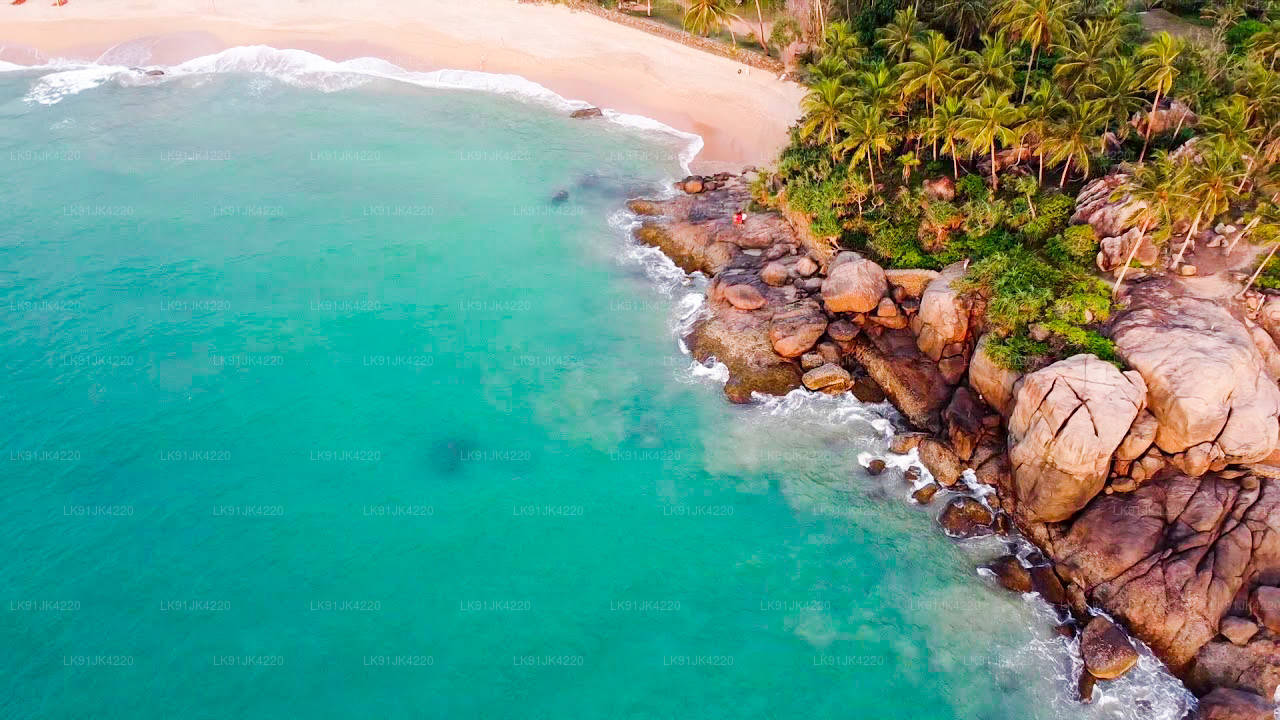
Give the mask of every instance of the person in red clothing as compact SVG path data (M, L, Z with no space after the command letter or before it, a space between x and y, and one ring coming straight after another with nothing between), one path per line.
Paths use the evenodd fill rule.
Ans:
M738 211L733 217L733 222L740 225L745 222L745 213L742 211Z

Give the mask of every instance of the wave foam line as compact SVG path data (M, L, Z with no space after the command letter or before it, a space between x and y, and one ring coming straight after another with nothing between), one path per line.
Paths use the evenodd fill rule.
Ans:
M263 74L292 86L329 92L351 89L374 79L384 79L432 89L479 91L511 97L566 113L592 106L585 101L568 99L539 84L517 75L462 70L410 71L380 58L362 57L339 62L303 50L280 49L260 45L235 47L165 68L163 76L145 76L126 66L110 64L91 64L56 61L40 66L23 66L0 62L0 71L23 70L53 70L38 78L24 99L29 103L52 105L69 96L95 88L112 81L130 85L167 82L185 76L230 73L248 73ZM680 155L682 169L688 174L690 164L703 147L703 139L698 135L682 131L650 118L604 109L605 120L630 129L666 134L684 142L685 148Z

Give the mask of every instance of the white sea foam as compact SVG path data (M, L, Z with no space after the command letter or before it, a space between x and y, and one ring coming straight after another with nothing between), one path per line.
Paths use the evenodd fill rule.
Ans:
M1 64L0 69L53 70L36 80L25 99L33 104L52 105L67 97L114 81L121 85L136 84L137 78L146 78L147 82L167 82L177 78L224 73L248 73L263 74L285 84L327 92L338 92L360 86L374 79L384 79L434 89L479 91L508 96L566 113L591 106L587 102L565 98L543 86L519 76L462 70L410 71L380 58L364 57L338 62L306 51L258 46L241 46L193 59L174 66L162 67L164 76L146 76L124 65L56 62L30 67ZM647 117L605 110L604 117L615 124L640 131L662 133L684 143L680 158L684 172L704 144L700 136L684 132Z

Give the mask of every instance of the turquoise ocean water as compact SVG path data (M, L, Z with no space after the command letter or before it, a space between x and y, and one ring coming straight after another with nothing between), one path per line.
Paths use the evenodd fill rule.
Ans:
M869 479L856 460L884 449L890 411L842 399L796 396L742 408L724 402L713 372L692 370L675 337L681 315L696 307L699 286L627 240L622 202L677 177L687 140L604 121L569 121L561 109L493 94L320 74L196 73L144 82L126 74L99 82L47 71L0 72L0 155L5 179L0 211L0 486L6 511L0 530L0 718L975 718L1175 717L1181 690L1150 660L1087 708L1072 703L1073 660L1040 603L998 590L973 567L1003 550L999 540L958 546L935 530L931 509L910 506L899 470Z

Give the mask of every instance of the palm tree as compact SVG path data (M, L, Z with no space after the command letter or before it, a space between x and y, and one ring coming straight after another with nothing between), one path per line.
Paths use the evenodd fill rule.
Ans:
M923 32L924 27L918 16L915 6L911 5L905 9L897 11L889 24L876 31L877 40L876 44L884 49L888 55L893 56L900 62L905 58L910 49L911 44Z
M1000 24L1011 29L1013 35L1030 45L1030 51L1022 95L1025 100L1031 72L1038 52L1041 48L1053 45L1057 39L1063 38L1074 23L1071 19L1076 7L1074 0L1063 2L1052 0L1003 0L993 17L993 25Z
M692 0L689 7L684 16L683 23L686 30L697 35L706 36L723 26L729 29L733 41L736 46L736 37L728 23L733 20L741 20L738 16L728 10L725 4L725 0Z
M1063 121L1055 126L1049 137L1051 144L1049 159L1051 163L1064 163L1059 187L1063 187L1073 162L1081 171L1083 176L1087 179L1090 169L1091 150L1099 134L1100 129L1104 127L1108 118L1105 107L1098 100L1064 104L1066 112Z
M950 88L954 82L954 66L953 45L941 33L931 30L920 40L911 43L911 58L900 65L900 81L904 95L911 96L923 92L930 117L936 104L936 98Z
M1248 155L1248 162L1236 191L1241 193L1252 172L1258 155L1253 151L1255 142L1264 135L1264 128L1250 123L1250 113L1247 99L1240 95L1234 95L1229 98L1219 102L1212 113L1207 113L1201 120L1201 125L1205 131L1204 137L1235 156Z
M1109 117L1108 125L1114 127L1117 134L1122 137L1126 137L1129 129L1128 120L1141 106L1142 101L1134 92L1137 80L1137 73L1131 58L1122 56L1107 60L1092 80L1076 89L1080 97L1099 100L1106 109Z
M1014 129L1019 120L1019 110L1010 102L1010 93L997 91L987 88L977 100L969 100L958 127L958 133L966 142L972 155L979 151L989 156L991 161L991 180L993 189L998 189L998 180L996 174L995 147L999 144L1009 145L1017 138Z
M1133 217L1139 222L1140 233L1121 269L1112 290L1113 296L1117 293L1137 251L1155 223L1163 221L1166 229L1172 226L1170 208L1187 200L1182 193L1186 167L1185 163L1171 161L1166 153L1161 152L1149 161L1138 166L1126 183L1113 191L1112 200L1120 202L1126 194L1134 200L1135 213Z
M1055 126L1055 121L1063 105L1063 101L1055 86L1047 81L1042 81L1023 107L1024 120L1020 127L1020 142L1027 137L1035 137L1038 161L1038 182L1043 185L1046 146L1051 145L1050 136Z
M1012 49L1008 47L1004 33L994 36L982 35L980 51L967 51L958 89L966 96L977 96L985 86L999 91L1012 90L1015 86L1013 79L1014 73L1014 54Z
M1053 71L1054 78L1065 90L1089 81L1102 69L1104 61L1115 53L1117 38L1110 22L1088 21L1083 27L1076 27L1069 30L1064 47L1065 54L1056 64Z
M850 82L851 70L849 65L843 58L830 54L824 54L819 61L809 66L808 73L808 83L809 87L815 87L825 80L831 79L843 85L853 84Z
M1206 147L1200 149L1200 161L1191 168L1185 192L1193 200L1193 204L1180 206L1188 212L1194 208L1195 213L1183 242L1172 264L1175 268L1181 261L1202 218L1210 223L1220 214L1228 209L1231 201L1236 196L1235 183L1241 174L1237 165L1238 157L1219 143L1205 143Z
M859 99L864 102L874 104L883 105L898 94L897 83L889 69L882 63L877 63L858 75L857 85Z
M965 111L965 104L960 98L948 95L938 104L933 115L931 133L942 146L942 152L950 156L953 162L953 178L958 179L958 153L957 142L959 135L959 127Z
M1145 156L1154 122L1154 114L1158 108L1162 96L1167 94L1180 72L1176 63L1184 48L1184 42L1171 36L1168 32L1160 32L1137 52L1140 64L1139 80L1142 87L1155 93L1151 113L1146 124L1143 149L1140 155L1140 162Z
M855 167L862 161L866 161L873 190L875 186L875 168L879 161L881 153L892 149L892 127L881 108L873 105L861 105L853 114L846 117L840 122L840 130L846 134L845 140L838 145L840 152L849 154L851 168Z
M951 29L960 45L967 46L978 33L987 25L988 7L988 0L943 0L934 7L933 18L941 25Z
M833 158L835 153L836 133L841 119L849 115L855 105L854 99L850 92L836 79L829 78L823 80L809 91L800 104L805 116L799 127L799 134L802 140L808 140L815 137L832 146Z
M829 25L823 37L824 57L834 57L851 64L860 61L864 51L855 32L847 22L837 22Z

